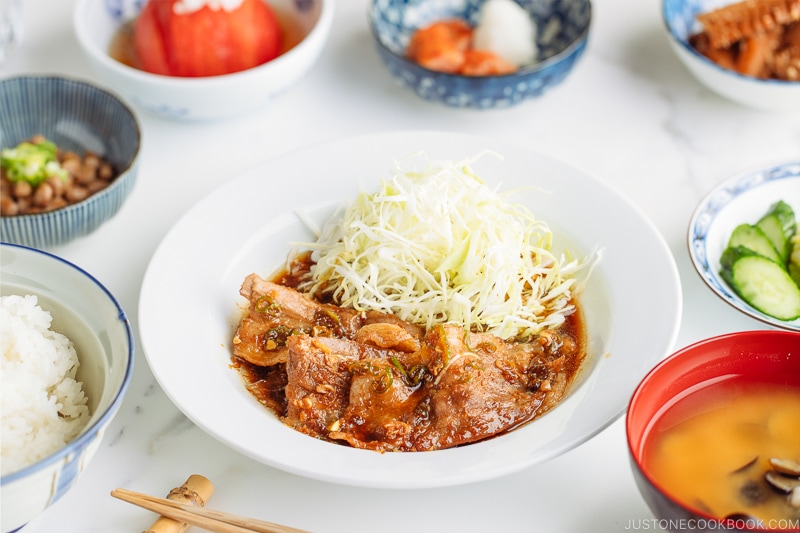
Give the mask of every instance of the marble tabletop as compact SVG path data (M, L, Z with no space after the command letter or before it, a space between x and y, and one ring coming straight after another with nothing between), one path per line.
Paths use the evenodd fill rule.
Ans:
M367 0L338 0L330 42L315 67L299 84L264 108L238 118L210 123L178 123L139 113L144 137L139 181L131 197L114 218L90 236L51 250L94 274L120 300L136 330L140 286L149 260L166 231L198 200L229 179L276 154L342 137L392 130L434 130L473 133L521 143L591 173L631 200L653 221L673 252L682 281L684 309L676 348L726 332L769 327L741 315L707 290L691 266L686 247L687 223L699 199L719 181L746 168L776 160L800 157L800 116L751 110L720 98L700 85L678 61L668 46L657 0L596 0L588 48L569 79L544 97L509 109L492 111L457 110L424 101L394 83L379 61L366 24ZM153 514L110 497L116 487L163 495L195 472L209 477L217 487L211 503L216 508L321 533L434 531L563 532L590 531L601 533L660 528L637 491L629 466L622 418L578 447L550 461L498 479L454 487L419 490L381 490L347 487L306 479L265 466L228 448L190 422L170 401L152 375L137 340L137 362L129 392L98 453L74 488L24 529L24 533L140 532L153 522ZM0 76L28 73L60 73L91 80L93 75L72 31L71 18L76 0L24 0L24 41L0 68Z

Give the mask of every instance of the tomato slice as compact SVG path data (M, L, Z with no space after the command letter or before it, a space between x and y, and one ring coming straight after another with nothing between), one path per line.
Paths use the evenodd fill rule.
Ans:
M234 11L214 10L207 6L193 12L176 14L172 6L179 0L150 0L135 23L134 38L136 52L143 70L157 74L187 77L197 77L221 75L248 69L272 60L280 54L281 30L273 11L263 0L245 0Z

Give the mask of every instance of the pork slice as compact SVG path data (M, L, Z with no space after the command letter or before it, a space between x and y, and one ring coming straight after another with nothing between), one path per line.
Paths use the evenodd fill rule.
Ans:
M354 366L348 405L343 417L340 429L331 438L345 441L354 447L383 451L412 451L417 435L425 431L429 422L428 411L427 388L430 378L426 366L430 356L428 347L424 345L416 352L376 349L371 350L372 357L362 359Z
M419 354L389 350L345 339L317 338L303 335L293 337L288 341L289 355L287 366L288 384L286 388L288 406L286 422L316 437L345 442L354 447L383 451L412 449L411 439L426 421L415 408L423 396L421 373L411 378Z
M423 338L424 330L415 325L404 322L393 316L377 312L365 313L328 304L320 303L292 288L268 281L252 273L243 282L239 293L250 302L246 315L240 322L233 340L233 354L257 366L269 366L286 362L288 357L286 342L290 335L302 333L350 339L354 339L364 325L372 326L361 336L368 342L377 346L390 347L402 343L402 349L413 351L417 346L414 340ZM386 324L383 335L377 331L381 328L375 324Z
M381 348L389 348L404 352L414 352L420 349L420 340L416 337L409 333L406 329L399 325L387 322L381 323L374 322L366 324L357 331L354 338L356 342L372 345Z
M287 340L287 350L288 356L286 366L288 382L285 391L287 402L287 414L284 420L287 424L319 438L325 438L342 416L348 403L350 385L352 374L349 369L350 362L358 361L361 355L358 345L346 340L331 338L317 338L306 335L294 335Z
M251 274L245 278L240 290L240 294L250 301L250 315L256 314L255 306L262 297L267 297L277 306L275 310L280 310L285 319L307 324L313 323L316 312L320 305L301 293L288 287L268 281L255 274ZM270 315L263 312L259 314ZM265 303L265 307L270 304Z
M288 337L294 333L309 332L313 326L315 314L319 305L300 293L289 288L265 280L254 273L245 278L239 293L247 299L249 304L246 315L240 322L233 340L233 354L252 364L260 366L269 366L286 362L288 355L286 344Z
M330 439L343 440L354 447L379 451L406 451L411 449L414 436L424 422L415 411L422 397L421 390L403 380L392 362L383 358L362 359L354 370L349 396L349 401L338 430L330 434Z
M435 378L430 389L430 423L428 428L418 436L414 447L418 450L441 449L475 442L507 431L535 417L546 399L547 391L531 387L528 368L533 353L488 334L465 334L461 327L447 325L430 331L427 341L439 355Z
M421 341L424 339L426 332L424 327L402 320L395 315L376 311L367 311L365 320L362 327L374 324L387 324L397 326L403 329L412 337Z
M433 329L415 352L408 352L345 339L296 335L288 339L286 423L317 438L344 442L354 447L382 451L419 451L448 448L478 441L506 432L534 418L555 404L563 395L568 382L564 369L564 357L546 341L522 344L508 343L492 335L467 333L461 327L445 325Z
M291 330L289 327L286 331L287 335L278 335L277 325L269 325L263 321L246 316L240 322L233 339L233 355L257 366L271 366L286 362L288 351L284 345L278 345L279 342L283 343ZM270 330L275 332L274 339L270 339ZM266 348L271 341L275 343L274 347Z

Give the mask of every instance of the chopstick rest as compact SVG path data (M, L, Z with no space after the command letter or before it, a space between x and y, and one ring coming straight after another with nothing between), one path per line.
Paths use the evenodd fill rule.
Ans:
M199 507L204 507L206 503L213 493L214 489L213 485L209 479L201 475L193 474L188 478L184 484L171 490L167 496L168 500L184 502ZM162 515L146 530L142 533L184 533L190 526L190 524Z
M127 502L160 514L165 517L217 533L310 533L307 531L282 525L235 515L202 507L197 507L183 502L161 498L120 488L111 491L112 496Z

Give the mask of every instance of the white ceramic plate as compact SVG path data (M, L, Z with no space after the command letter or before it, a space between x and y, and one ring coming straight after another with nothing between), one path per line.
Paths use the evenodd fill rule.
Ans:
M190 210L168 233L151 260L141 290L139 321L144 353L156 378L170 398L194 423L230 447L261 462L300 475L336 483L383 488L416 488L454 485L508 474L554 457L591 438L621 415L637 383L655 363L672 351L679 326L682 304L681 287L674 259L659 232L636 208L596 178L518 145L463 134L427 132L394 132L361 137L320 145L274 158L220 187ZM482 156L472 167L488 183L506 190L529 186L515 197L552 226L557 244L584 255L601 246L603 255L581 300L590 336L588 357L567 398L553 410L529 424L497 438L459 448L430 452L381 454L317 440L286 427L247 392L237 372L230 368L231 340L244 299L237 294L242 280L253 271L267 277L283 264L293 241L314 239L305 219L320 224L342 203L352 200L360 190L372 191L388 173L394 161L423 150L431 160L461 160L489 149L504 157Z
M741 223L756 223L767 211L772 204L781 199L791 205L796 214L800 214L800 161L788 161L747 170L729 178L710 191L697 207L690 221L688 232L688 246L693 265L704 282L720 297L735 308L752 317L773 326L800 332L800 319L792 321L782 321L768 316L748 305L729 287L719 275L720 265L719 261L734 228Z

